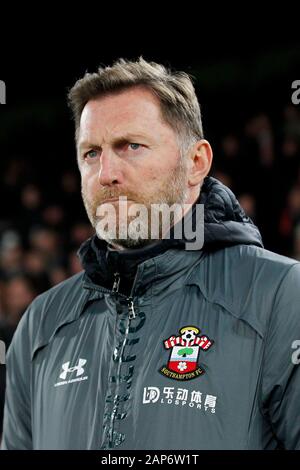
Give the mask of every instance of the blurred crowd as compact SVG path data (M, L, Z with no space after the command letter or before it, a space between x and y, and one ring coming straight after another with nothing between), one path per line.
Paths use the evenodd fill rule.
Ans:
M48 197L46 188L41 187L38 183L26 180L25 161L16 159L8 162L6 170L2 176L1 187L1 199L3 203L0 225L1 229L0 248L0 335L5 330L4 338L9 341L14 329L26 307L37 295L76 273L82 269L76 253L80 244L93 234L93 230L85 215L81 200L79 179L75 169L62 173L60 183L56 188L55 201L52 196Z
M82 269L76 253L81 243L94 233L86 216L81 198L79 177L74 156L74 165L58 174L58 168L55 164L47 170L47 178L41 182L38 171L23 158L15 155L2 162L0 189L1 203L0 226L0 338L8 346L17 325L25 309L37 295L76 273ZM288 104L282 111L281 117L274 122L271 115L265 114L256 115L241 125L241 130L210 138L214 152L214 162L211 174L223 182L233 190L246 212L258 226L262 233L265 248L300 260L300 109ZM3 375L0 387L0 395L3 394ZM1 405L0 407L0 435L1 431ZM2 376L4 368L0 366Z

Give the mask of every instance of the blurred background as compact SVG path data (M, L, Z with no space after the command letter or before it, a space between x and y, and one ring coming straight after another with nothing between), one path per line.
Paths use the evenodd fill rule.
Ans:
M214 162L211 174L229 186L236 195L246 212L258 226L262 234L265 248L300 260L300 106L292 103L292 82L300 78L300 41L279 37L252 38L249 44L240 43L238 35L232 40L223 35L215 42L198 37L199 47L166 37L159 46L136 44L129 47L121 42L114 48L104 37L86 47L79 47L75 36L66 36L63 42L39 43L39 30L32 40L22 47L22 43L11 47L9 54L2 52L0 79L6 82L7 104L0 107L0 339L8 346L20 318L31 301L39 294L81 270L76 253L81 243L93 234L81 201L79 173L77 169L72 120L65 101L68 88L87 71L94 72L99 64L108 65L120 57L134 59L141 55L148 60L153 60L175 69L183 70L193 76L198 97L201 105L205 135L214 149ZM5 367L0 365L0 432L1 436L2 407L5 382Z

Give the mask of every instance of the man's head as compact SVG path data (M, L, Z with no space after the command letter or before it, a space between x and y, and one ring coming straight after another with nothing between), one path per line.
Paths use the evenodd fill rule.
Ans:
M211 166L212 154L209 144L203 138L200 108L192 83L188 75L182 72L172 73L161 65L140 59L136 62L126 61L122 59L110 67L100 68L95 74L87 74L73 86L69 94L69 102L75 118L78 162L82 180L82 193L85 206L90 220L100 237L117 246L125 248L135 247L152 242L149 230L149 217L151 205L164 203L170 206L174 204L193 204L199 195L201 185ZM122 208L115 202L111 202L116 211L117 236L100 224L99 210L105 202L126 195L128 202L127 216L133 204L143 204L148 210L148 216L144 214L139 217L140 235L137 239L129 234L135 228L131 213L127 221L122 222ZM117 237L122 224L127 225L129 237Z

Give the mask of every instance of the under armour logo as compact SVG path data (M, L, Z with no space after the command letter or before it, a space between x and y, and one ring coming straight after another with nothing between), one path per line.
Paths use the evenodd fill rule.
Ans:
M83 375L84 371L83 365L84 366L85 365L87 361L86 359L82 359L80 358L77 365L73 367L69 367L70 365L70 361L67 362L62 365L63 372L61 373L59 377L63 380L66 380L67 376L67 374L77 371L76 373L76 377Z

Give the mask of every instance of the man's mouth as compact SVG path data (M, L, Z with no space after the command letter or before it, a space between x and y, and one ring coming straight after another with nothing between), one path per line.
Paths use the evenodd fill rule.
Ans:
M131 199L127 199L127 196L125 200L124 201L124 196L119 196L121 197L113 198L106 199L99 204L113 203L116 202L120 202L124 203L125 201L125 203L133 201Z
M103 204L108 203L115 202L119 200L119 198L110 198L105 200L101 203Z

